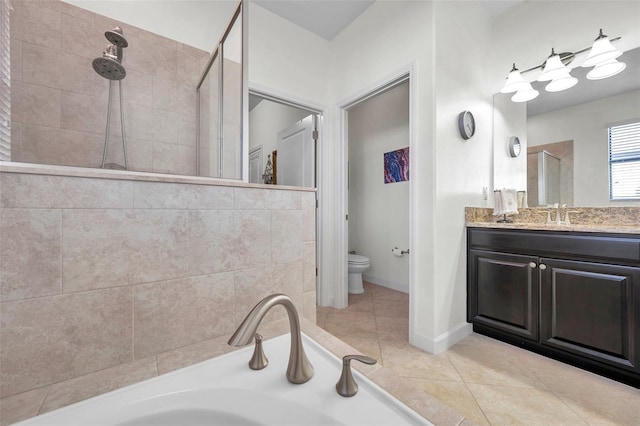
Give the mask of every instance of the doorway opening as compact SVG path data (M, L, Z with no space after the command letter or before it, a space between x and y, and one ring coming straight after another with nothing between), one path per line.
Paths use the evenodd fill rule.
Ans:
M337 285L335 297L344 308L348 306L349 251L369 258L370 266L363 274L364 282L372 284L375 312L380 312L393 305L377 298L375 292L388 294L392 291L406 301L401 325L395 318L393 329L412 341L416 313L415 304L415 264L413 260L415 243L412 231L415 217L413 198L417 186L411 180L411 168L415 166L410 154L415 146L415 96L414 65L409 65L341 103L338 124L342 141L340 153L344 167L341 177L341 191L340 202L345 215L345 220L338 230L338 237L345 254L337 269L337 277L342 279L342 285ZM396 314L389 311L390 318Z

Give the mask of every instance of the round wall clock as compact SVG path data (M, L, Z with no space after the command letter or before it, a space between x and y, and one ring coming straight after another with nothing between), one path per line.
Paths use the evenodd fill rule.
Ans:
M509 145L509 150L511 157L515 157L514 158L519 156L521 152L521 144L518 137L514 136L510 138Z
M459 114L458 121L458 126L460 134L463 139L469 139L475 134L476 128L475 120L473 114L469 111L464 111Z

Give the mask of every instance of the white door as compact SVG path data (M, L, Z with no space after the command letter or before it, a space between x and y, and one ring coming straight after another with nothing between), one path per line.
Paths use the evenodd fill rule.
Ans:
M279 185L284 185L308 187L315 187L315 153L314 130L314 116L310 115L294 125L279 132L277 146L277 181Z
M263 183L262 178L262 169L263 165L262 152L262 145L251 150L249 154L249 183Z

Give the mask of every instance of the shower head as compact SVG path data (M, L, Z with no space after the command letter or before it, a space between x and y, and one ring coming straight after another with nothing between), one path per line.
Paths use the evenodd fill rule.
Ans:
M126 71L122 63L122 49L128 47L128 41L124 38L122 29L117 26L105 32L105 36L111 44L107 46L102 57L94 59L92 63L93 69L101 76L110 80L120 80L124 79L126 75Z
M101 57L94 59L92 63L93 69L101 76L107 79L112 80L120 80L124 79L126 75L126 71L123 65L116 59L112 57L112 56L105 52L105 54Z
M123 48L128 47L128 43L123 35L123 31L120 27L116 26L114 29L106 31L105 36L109 42L118 47Z

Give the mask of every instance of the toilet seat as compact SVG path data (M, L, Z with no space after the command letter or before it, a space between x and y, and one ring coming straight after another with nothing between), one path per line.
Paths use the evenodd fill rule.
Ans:
M349 264L358 265L368 264L370 261L370 259L364 256L352 254L348 254L348 262Z

